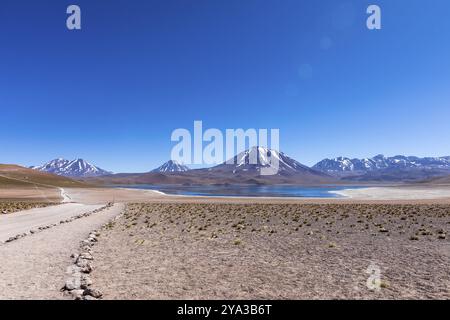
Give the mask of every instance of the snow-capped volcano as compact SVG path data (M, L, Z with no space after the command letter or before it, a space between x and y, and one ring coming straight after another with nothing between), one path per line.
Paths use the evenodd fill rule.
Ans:
M165 163L159 167L151 171L152 172L170 173L171 172L185 172L191 169L188 168L188 167L178 162L173 160L169 160L169 161Z
M263 168L274 167L272 168L278 167L277 175L287 175L307 172L313 174L320 174L320 173L308 167L289 157L282 152L264 147L256 146L240 153L233 158L222 164L213 168L216 170L225 170L230 171L234 174L246 172L259 172Z
M62 158L58 158L47 163L41 166L35 166L30 168L33 169L46 172L62 176L73 177L93 177L111 174L111 172L105 170L93 165L86 161L82 159L77 159L70 161Z
M33 166L29 168L33 169L43 171L55 174L62 168L66 166L70 161L62 158L58 158L50 161L41 166Z

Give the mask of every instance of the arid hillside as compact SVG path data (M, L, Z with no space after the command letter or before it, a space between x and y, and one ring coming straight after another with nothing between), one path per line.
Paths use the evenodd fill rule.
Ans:
M41 186L58 187L82 187L87 185L84 183L67 178L26 168L16 165L0 164L0 188L5 187L25 187L28 185L32 186L36 184Z

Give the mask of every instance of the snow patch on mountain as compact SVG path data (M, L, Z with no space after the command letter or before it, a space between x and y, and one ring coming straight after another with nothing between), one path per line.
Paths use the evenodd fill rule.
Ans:
M41 166L34 166L29 168L36 170L50 173L62 176L71 177L93 177L111 174L112 172L107 171L96 166L82 159L68 160L62 158L58 158L50 161Z
M233 158L222 164L213 168L220 170L231 170L233 174L238 174L241 172L259 172L263 168L271 167L277 169L278 167L277 175L285 175L309 172L312 173L320 174L320 172L315 171L291 158L282 152L264 147L259 146L255 146L238 154Z
M189 167L186 166L178 162L173 160L169 160L169 161L165 163L159 167L151 171L152 172L168 173L173 172L185 172L190 170Z

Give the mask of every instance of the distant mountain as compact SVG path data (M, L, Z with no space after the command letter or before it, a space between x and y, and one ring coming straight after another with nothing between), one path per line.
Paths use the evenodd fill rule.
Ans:
M36 170L50 173L62 176L71 177L94 177L111 174L111 172L105 170L93 165L86 161L82 159L76 159L71 161L64 159L60 158L51 161L41 166L35 166L29 168Z
M124 173L96 178L88 179L88 181L106 184L181 184L187 185L204 184L214 185L233 184L285 184L308 185L315 185L338 182L338 180L328 174L310 168L300 163L281 152L261 147L254 147L250 149L240 153L225 163L209 168L198 169L179 172L166 172L155 171L147 173ZM274 175L261 175L261 168L268 168L271 164L268 157L273 157L278 159L279 171Z
M188 167L173 160L169 160L169 161L165 163L159 167L151 171L152 172L168 173L171 172L185 172L191 169Z
M0 164L0 188L6 186L16 186L36 188L36 184L41 185L45 185L61 187L76 187L89 186L78 181L76 181L69 178L60 176L45 172L34 170L16 165L12 165Z
M386 157L382 155L378 155L372 158L358 159L352 159L341 157L323 160L312 167L313 168L320 171L329 173L350 172L366 172L384 169L390 169L395 168L400 169L411 168L434 169L450 169L450 157L430 157L422 158L411 156L408 157L400 155L392 157Z
M450 157L428 157L422 158L411 156L404 156L400 155L392 157L386 157L382 155L378 155L372 158L358 159L352 159L344 157L340 157L332 159L324 159L312 167L313 169L336 176L347 179L358 181L405 181L425 179L433 177L440 176L450 173Z
M278 160L278 171L276 175L289 176L300 174L307 174L325 176L321 173L308 167L289 157L282 152L262 147L257 146L240 153L228 161L222 164L209 169L209 172L215 171L218 172L229 172L235 175L240 174L260 174L262 168L267 168L274 165L270 161L271 158Z
M312 167L313 168L320 171L330 173L332 174L344 172L365 171L370 170L374 164L368 159L351 159L343 157L339 157L332 159L325 159L321 161Z

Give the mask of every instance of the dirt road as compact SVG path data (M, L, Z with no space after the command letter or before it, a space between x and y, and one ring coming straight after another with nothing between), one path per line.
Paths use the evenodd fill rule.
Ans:
M123 204L117 204L112 207L89 216L60 225L6 244L0 244L0 295L0 299L60 299L65 297L59 290L65 282L67 267L72 263L70 255L78 250L80 242L87 237L92 230L100 227L120 213L123 208ZM11 215L9 223L5 223L4 216L0 221L1 235L3 239L9 235L18 231L37 226L45 221L58 221L63 216L70 216L74 214L91 211L101 206L74 204L66 204L39 211L31 210L27 212Z
M37 229L54 223L58 223L63 220L88 212L92 211L101 207L101 205L88 205L72 203L63 204L49 207L33 209L24 211L9 215L0 215L0 242L4 242L11 237Z

